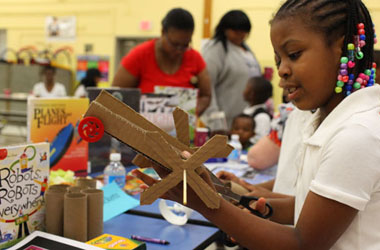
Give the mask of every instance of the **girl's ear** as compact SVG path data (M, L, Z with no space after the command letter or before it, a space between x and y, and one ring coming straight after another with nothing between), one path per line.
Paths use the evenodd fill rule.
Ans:
M343 52L343 48L344 44L345 36L341 36L343 37L338 38L336 42L334 44L334 53L337 53L338 56L341 57Z

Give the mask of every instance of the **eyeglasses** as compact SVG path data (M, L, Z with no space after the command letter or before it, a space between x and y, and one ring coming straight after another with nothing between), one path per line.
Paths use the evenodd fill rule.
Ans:
M176 43L170 40L167 34L165 34L165 37L168 43L173 49L181 51L185 51L190 48L190 43L189 43L185 45L181 45L183 44Z

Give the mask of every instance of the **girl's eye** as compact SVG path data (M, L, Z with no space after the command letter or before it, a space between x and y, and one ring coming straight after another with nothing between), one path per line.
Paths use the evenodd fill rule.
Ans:
M295 60L299 58L301 54L301 51L297 51L299 52L292 53L287 56L292 60Z
M277 69L278 69L281 63L281 59L277 56L275 56L275 64Z

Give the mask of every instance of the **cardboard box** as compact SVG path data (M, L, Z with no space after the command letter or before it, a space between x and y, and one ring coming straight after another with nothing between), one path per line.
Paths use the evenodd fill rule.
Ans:
M98 247L110 250L146 250L146 244L143 242L138 241L118 236L109 234L104 234L102 235L97 237L85 243Z
M13 245L36 230L44 230L45 226L44 218L45 214L45 205L44 194L48 184L49 170L49 143L40 143L36 144L30 144L6 147L0 149L0 177L1 175L0 187L0 249L4 249Z

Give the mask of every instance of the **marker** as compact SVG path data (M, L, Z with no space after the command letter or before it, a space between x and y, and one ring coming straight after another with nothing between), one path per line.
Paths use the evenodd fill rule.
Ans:
M140 241L142 241L146 242L159 244L166 245L170 244L170 242L169 241L153 238L144 237L142 236L132 235L131 238L132 239Z

